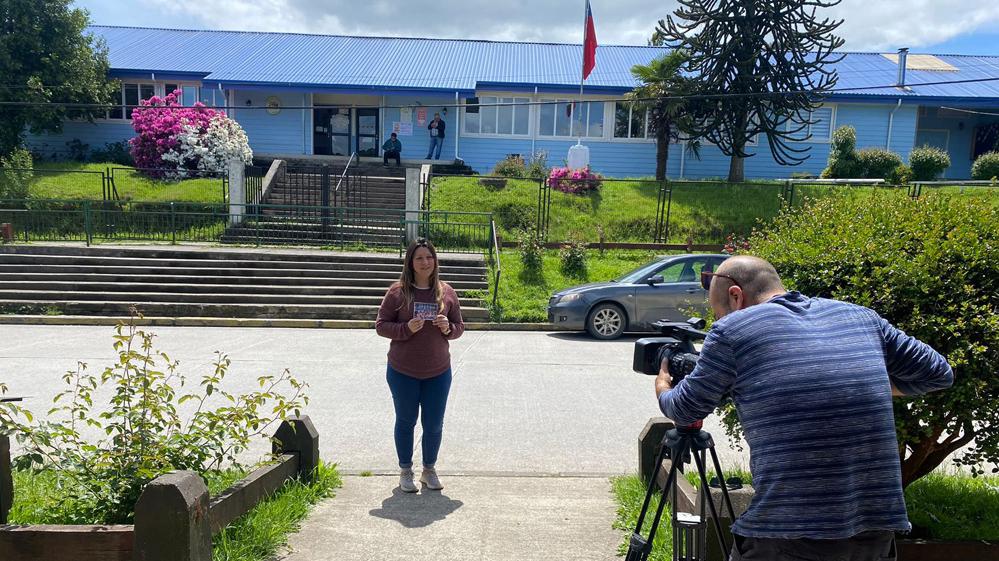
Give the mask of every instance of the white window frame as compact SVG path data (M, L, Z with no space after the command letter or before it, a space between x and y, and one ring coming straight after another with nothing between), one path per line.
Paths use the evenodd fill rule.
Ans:
M568 140L580 138L594 140L606 140L608 137L607 116L609 103L602 98L594 99L588 99L584 97L582 101L588 109L586 118L587 128L589 127L589 108L592 108L592 104L599 103L603 105L603 115L602 122L603 128L601 136L581 136L574 134L573 127L574 120L570 117L570 135L555 135L558 122L558 111L556 108L555 120L552 125L552 135L546 135L542 134L540 105L536 112L536 116L534 120L537 131L537 140ZM540 94L536 97L538 103L550 104L554 103L558 109L558 104L567 103L576 103L580 101L578 98L567 98Z
M116 118L110 116L112 110L109 108L105 110L105 116L94 119L99 120L120 123L130 123L132 120L130 116L126 115L125 104L125 85L139 85L141 95L141 86L146 85L153 85L153 96L160 95L163 89L163 85L158 82L150 80L140 80L128 79L130 80L119 79L120 85L118 89L118 97L117 102L123 113L122 118Z
M608 102L609 110L606 112L610 114L612 124L609 133L609 140L613 142L630 143L640 143L655 142L655 137L649 134L649 110L647 107L645 115L643 137L631 137L630 120L634 109L633 104L629 109L629 116L628 137L615 137L616 115L616 106L618 101ZM605 114L605 123L607 118Z
M513 131L516 124L516 114L522 110L527 111L527 131L522 134L514 133L483 133L481 119L482 111L479 107L479 132L469 132L465 129L467 122L466 109L468 105L475 105L467 103L469 98L463 99L461 103L460 127L458 132L462 137L477 138L503 138L528 139L532 137L535 108L533 101L532 94L526 94L522 92L493 92L478 92L473 97L481 102L483 97L495 98L499 104L502 98L514 98L514 102L511 129ZM499 113L498 106L494 106L496 110L496 129L499 130ZM526 105L517 105L517 99L526 100Z
M818 109L830 109L829 126L829 131L827 136L821 138L812 136L804 140L794 140L788 139L789 142L801 144L830 144L832 140L832 135L836 128L837 108L837 104L823 104ZM811 134L812 125L808 125L805 130L801 132L808 136ZM791 121L785 122L785 131L791 126Z
M186 87L192 87L196 88L195 101L196 102L200 101L203 87L199 82L183 81L162 81L158 86L158 95L161 97L165 97L169 93L166 88L167 84L175 85L178 88L182 90ZM193 107L193 105L184 105L184 107ZM183 105L183 95L180 101Z

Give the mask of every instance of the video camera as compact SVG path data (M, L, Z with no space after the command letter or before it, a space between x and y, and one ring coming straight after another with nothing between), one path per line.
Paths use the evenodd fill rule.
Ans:
M696 365L699 355L694 346L694 342L702 340L708 335L702 330L706 324L705 320L693 316L684 322L670 322L663 320L657 321L653 325L659 328L663 337L642 338L635 342L633 362L633 371L648 375L659 375L662 361L667 360L674 387L684 377L692 371Z

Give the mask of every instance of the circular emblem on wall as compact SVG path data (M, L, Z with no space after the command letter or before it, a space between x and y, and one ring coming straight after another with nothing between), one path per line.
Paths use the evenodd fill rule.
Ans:
M277 115L280 111L280 99L276 96L269 96L266 101L266 105L268 114L273 115Z

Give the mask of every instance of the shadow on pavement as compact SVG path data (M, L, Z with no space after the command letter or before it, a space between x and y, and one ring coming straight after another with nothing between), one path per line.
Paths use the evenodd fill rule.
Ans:
M611 340L601 340L591 337L587 332L550 332L546 334L548 337L566 341L577 342L604 343L610 343L626 341L635 341L643 337L653 337L658 335L655 333L628 333L623 335L617 339Z
M432 491L424 488L418 493L406 493L397 487L392 492L392 496L383 500L381 508L369 511L370 515L377 517L396 521L408 528L426 527L433 523L444 519L463 505L463 501L453 500L439 491Z

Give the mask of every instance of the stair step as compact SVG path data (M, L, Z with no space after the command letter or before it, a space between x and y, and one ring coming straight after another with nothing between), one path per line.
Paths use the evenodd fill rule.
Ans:
M83 274L97 273L106 274L136 274L210 276L234 276L267 277L275 275L275 268L247 268L213 267L207 264L205 266L184 268L135 266L52 265L44 267L45 271L56 273ZM281 275L299 277L352 278L357 279L372 278L398 278L399 271L341 270L302 269L279 269ZM0 265L0 270L11 273L34 273L41 270L38 265ZM442 279L448 282L452 279L470 281L482 278L485 273L450 273L446 274L442 273Z
M313 319L361 319L374 320L377 316L378 306L349 305L273 305L206 303L194 304L179 302L147 302L135 306L141 314L152 316L190 317L292 318ZM16 310L22 308L33 308L39 312L54 308L58 310L64 315L128 315L133 303L119 302L56 300L41 302L16 300L0 300L0 310ZM489 313L483 308L471 307L462 309L463 318L467 321L488 321Z
M141 302L206 303L227 304L294 305L357 305L380 306L385 293L369 295L312 295L233 292L128 292L56 290L14 290L3 288L0 292L0 300L20 300L43 301L64 300L79 301L90 300L126 302L136 303ZM463 307L477 307L481 303L476 299L458 299Z
M103 286L113 285L124 290L129 286L155 286L164 290L173 285L187 286L206 285L214 291L216 285L223 285L228 288L241 287L253 288L264 287L290 291L322 289L341 290L374 290L382 293L398 279L398 275L391 277L361 279L364 286L356 286L358 278L291 277L256 277L184 275L121 275L92 273L88 274L36 273L10 273L0 272L0 285L7 288L26 288L28 283L37 283L41 286L60 287L75 290L74 286L93 284ZM460 294L466 290L488 289L487 281L471 281L442 278Z

